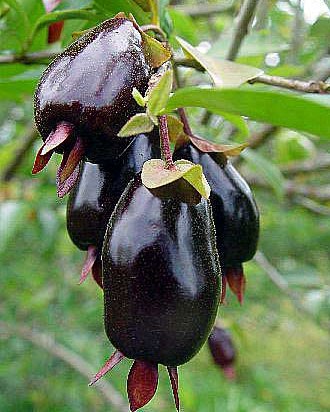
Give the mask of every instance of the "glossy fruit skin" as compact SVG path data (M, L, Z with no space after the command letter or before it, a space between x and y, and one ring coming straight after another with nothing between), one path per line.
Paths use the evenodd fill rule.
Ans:
M202 165L204 174L211 187L211 194L210 198L217 235L217 245L222 266L235 266L240 263L250 260L256 252L259 234L259 212L251 190L246 182L224 155L204 153L200 151L189 142L175 152L174 157L177 159L183 158Z
M35 119L37 127L44 141L59 122L64 121L71 123L75 126L75 133L83 139L85 147L85 153L88 160L97 163L118 157L132 139L126 138L118 138L117 133L130 117L141 110L131 95L134 86L143 94L146 90L151 73L151 69L143 53L141 35L133 22L123 18L116 18L105 21L96 27L73 43L50 64L40 79L35 95Z
M104 164L100 165L87 162L83 162L81 167L79 179L73 190L70 193L67 208L67 228L70 238L77 247L82 250L87 250L89 245L102 246L104 235L109 218L127 185L134 176L141 171L144 162L160 155L158 130L156 129L148 135L144 134L138 135L117 162L108 166Z
M143 186L138 175L125 191L109 221L102 252L105 311L105 329L108 337L112 344L127 357L168 366L175 366L185 363L195 355L206 340L214 323L219 300L221 271L215 241L215 234L210 203L203 198L198 204L189 204L176 199L159 197Z

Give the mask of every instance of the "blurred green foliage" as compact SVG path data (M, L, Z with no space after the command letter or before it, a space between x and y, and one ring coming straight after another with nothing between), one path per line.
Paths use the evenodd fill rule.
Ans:
M330 226L329 165L321 170L317 168L319 158L325 156L330 147L329 140L285 129L274 129L262 145L242 156L237 166L253 186L261 214L261 230L260 249L279 270L301 304L298 308L292 299L274 285L261 267L254 261L246 264L247 290L244 306L240 308L232 294L228 298L228 304L219 308L219 320L231 330L238 349L237 382L228 382L213 363L206 346L189 364L180 367L180 394L184 412L293 412L297 411L316 412L330 410L329 359L328 341L330 305L329 262ZM0 412L55 411L88 411L115 410L95 388L87 389L87 379L63 361L19 335L11 333L5 325L21 325L46 334L87 360L96 372L113 350L103 332L103 307L101 290L89 279L81 288L77 284L84 255L70 243L65 226L65 200L57 200L55 191L56 157L40 175L31 177L30 171L39 142L32 140L31 147L6 181L2 178L0 194L0 315ZM299 33L300 43L292 60L292 40L297 1L261 1L253 28L241 47L238 62L256 66L271 74L284 76L314 78L329 69L329 11L311 21L305 4L305 20ZM148 22L150 18L133 0L107 1L103 0L85 1L65 0L56 8L57 12L74 9L78 18L66 20L61 42L50 46L46 43L47 27L34 31L45 13L41 1L33 0L0 1L0 31L1 57L23 52L58 51L71 41L71 32L90 27L121 10L131 10L140 23ZM31 130L33 91L45 64L0 64L0 173L7 172ZM236 0L225 12L202 16L193 15L192 10L198 3L202 9L208 5L202 1L175 1L169 12L162 12L162 24L167 31L173 26L171 37L172 47L179 49L173 35L178 35L194 45L209 48L212 56L225 57L232 34L234 16L242 2ZM203 109L190 109L192 125L196 133L218 142L242 141L236 129L235 118L215 116L206 124L202 124ZM143 411L174 411L167 376L163 369L156 397ZM125 397L125 383L130 361L125 361L106 378ZM186 68L179 72L181 79L187 86L209 83L207 76ZM248 121L251 138L263 130L260 124ZM306 162L315 166L307 172L303 171ZM320 118L319 122L323 125L330 120ZM302 170L292 174L292 166ZM266 85L261 90L275 90Z

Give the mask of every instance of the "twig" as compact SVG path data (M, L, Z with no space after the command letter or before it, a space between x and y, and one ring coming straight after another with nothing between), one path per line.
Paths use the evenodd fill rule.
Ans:
M270 76L266 74L263 74L249 81L250 84L261 83L278 87L294 90L306 93L325 93L330 92L330 84L320 81L304 81L292 79L285 78L277 76Z
M38 133L34 125L30 125L26 134L26 136L21 145L17 150L13 156L12 160L7 166L4 170L1 177L1 182L7 182L11 180L14 176L17 170L23 161L27 153L28 153L37 137Z
M291 300L293 304L298 310L303 312L309 316L313 321L318 323L321 327L328 331L330 330L329 322L324 322L316 318L312 312L306 307L302 304L298 294L291 290L287 281L282 275L270 262L267 258L261 251L257 251L254 257L254 260L258 265L267 275L274 285L278 288Z
M296 162L290 165L281 167L281 172L285 175L292 176L303 173L312 173L317 171L326 170L330 168L330 154L325 153L321 153L316 157L310 160L300 162Z
M228 4L217 4L193 5L175 6L174 9L192 17L205 17L210 16L217 13L232 12L235 8L235 1L229 1Z
M1 330L12 335L16 335L49 352L49 353L65 362L82 375L89 379L94 375L94 368L79 355L57 342L50 336L47 334L38 332L26 326L16 323L13 325L6 322L0 321ZM98 382L98 384L94 386L100 391L109 404L110 404L119 411L124 412L128 412L128 406L123 398L111 384L105 380Z
M293 181L286 181L285 188L286 195L289 196L300 195L305 197L312 198L316 199L320 201L330 201L330 185L324 185L315 187L308 185L298 184Z
M35 64L43 64L57 56L58 52L48 51L38 51L40 52L28 53L22 55L14 54L4 54L0 55L0 64L8 63L12 63Z
M295 7L295 14L293 22L292 31L291 42L291 46L289 56L290 61L293 65L298 63L298 58L299 52L302 46L303 40L302 32L304 27L304 21L302 5L302 0L298 0L298 1Z
M278 126L269 125L265 125L263 129L259 132L254 133L249 139L248 142L249 147L254 149L262 145L278 130Z
M326 206L320 204L309 198L301 196L297 196L292 199L294 203L301 206L318 215L329 216L330 216L330 208Z
M309 185L300 184L294 181L286 180L284 184L284 192L287 197L292 198L297 195L301 196L315 199L319 201L323 201L325 202L330 200L330 185L324 185L316 187ZM266 189L270 189L270 186L265 182L255 175L247 175L246 173L245 177L249 185Z
M320 80L315 80L305 81L293 79L286 78L277 76L271 76L266 74L262 74L249 81L250 84L259 83L267 84L272 86L279 87L302 92L307 93L330 93L330 84ZM191 59L181 58L177 58L175 61L175 65L179 66L190 67L200 71L205 71L203 67L196 61Z
M227 60L235 60L237 56L242 43L244 38L247 34L249 25L252 19L256 9L259 0L245 0L237 19L237 23L234 32L233 38L227 54Z

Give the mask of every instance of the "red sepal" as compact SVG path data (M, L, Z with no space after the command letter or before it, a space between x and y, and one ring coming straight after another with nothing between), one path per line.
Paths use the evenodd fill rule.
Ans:
M237 265L239 266L232 267L228 267L224 269L226 279L230 288L232 292L236 295L239 302L241 305L243 302L245 289L246 285L246 281L243 270L243 266L241 265Z
M70 152L63 156L63 160L60 167L59 172L59 184L63 184L74 172L80 161L83 157L84 153L84 148L82 140L78 136L73 147Z
M178 374L177 367L169 367L167 368L170 379L173 395L174 398L177 411L180 411L180 402L178 392Z
M88 247L86 258L82 269L81 274L79 281L79 284L83 283L86 279L88 275L95 263L98 256L98 249L96 246L90 245Z
M45 156L48 152L52 151L59 146L69 138L74 128L74 127L71 123L65 122L63 121L58 123L55 130L52 131L47 138L43 146L41 154Z
M116 350L112 355L106 362L104 365L100 370L92 379L89 384L89 386L91 386L97 382L100 379L107 373L116 366L119 362L123 360L124 356L120 351Z
M158 383L158 365L153 364L148 362L136 360L130 370L127 382L127 391L130 404L130 408L131 412L133 412L147 404L153 397L156 391Z
M43 150L44 146L44 144L43 144L38 151L36 156L32 170L32 174L36 174L43 170L48 163L53 153L54 152L49 152L45 155L43 155L41 154Z

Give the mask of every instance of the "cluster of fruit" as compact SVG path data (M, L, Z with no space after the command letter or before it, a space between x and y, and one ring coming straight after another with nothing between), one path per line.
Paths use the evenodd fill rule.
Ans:
M154 396L158 381L158 364L166 365L169 373L177 410L179 406L177 366L188 362L209 338L210 348L216 362L228 372L234 358L231 339L216 328L210 336L215 320L219 303L225 300L226 282L242 302L245 282L241 263L251 259L256 249L259 227L257 208L249 187L223 154L202 153L190 140L175 148L174 157L201 165L211 189L210 201L201 196L187 180L180 178L158 188L149 189L142 183L141 172L144 164L151 159L165 157L156 126L151 132L121 139L116 135L127 121L142 110L131 94L134 87L143 95L150 86L150 79L155 69L144 45L143 34L135 22L120 15L97 26L71 45L51 63L42 76L35 95L35 114L36 124L44 142L37 155L33 170L34 174L44 168L54 151L64 154L57 176L58 195L62 197L70 191L67 212L67 226L69 235L77 248L88 251L79 282L84 281L90 271L104 293L105 331L116 351L92 380L93 384L125 357L135 360L128 376L127 388L132 412L143 406Z

